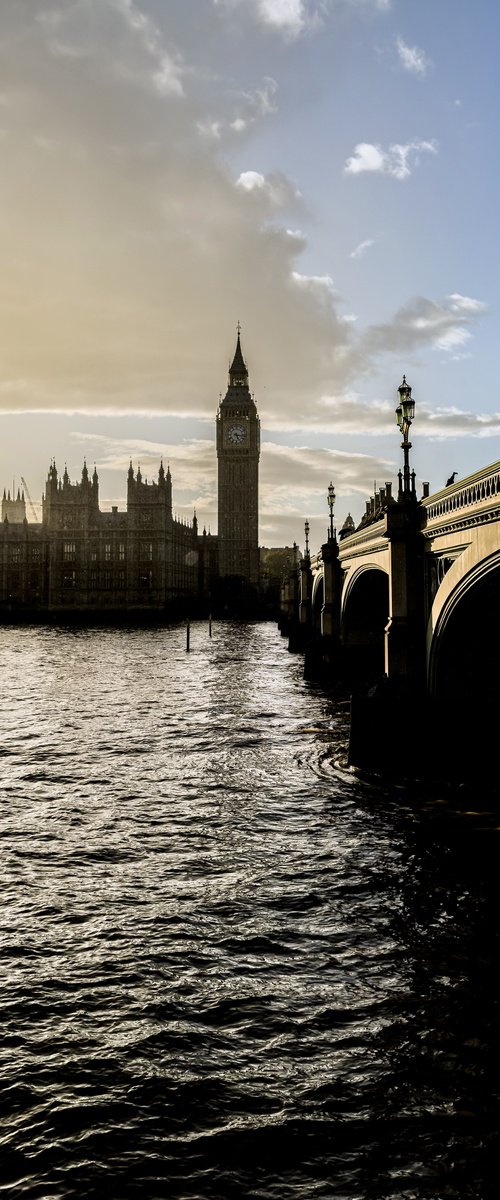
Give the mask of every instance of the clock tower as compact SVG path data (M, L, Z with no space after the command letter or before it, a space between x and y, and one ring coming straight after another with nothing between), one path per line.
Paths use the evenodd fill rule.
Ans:
M225 397L221 399L217 416L218 512L219 576L238 576L255 587L259 581L258 514L258 469L260 450L260 423L253 397L249 391L248 372L241 350L240 339L240 327L238 322L236 350L229 371L228 387Z

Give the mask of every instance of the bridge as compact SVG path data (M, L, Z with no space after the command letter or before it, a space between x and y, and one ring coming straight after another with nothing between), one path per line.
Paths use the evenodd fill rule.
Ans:
M420 500L415 493L414 475L400 473L399 497L395 500L389 483L367 502L365 514L357 530L342 530L338 539L332 525L328 539L316 554L305 554L282 588L281 629L288 634L290 648L305 652L306 673L318 673L330 683L342 681L352 689L351 763L382 770L406 768L417 772L425 761L431 773L437 771L451 778L462 778L493 767L496 754L500 683L500 461L429 496L427 484Z

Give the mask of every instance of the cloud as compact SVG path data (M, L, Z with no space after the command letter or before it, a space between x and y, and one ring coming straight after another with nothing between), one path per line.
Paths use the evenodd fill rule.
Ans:
M395 463L378 455L366 454L303 445L290 447L266 440L263 445L260 477L262 482L264 512L303 512L308 504L310 511L326 509L326 488L328 480L334 477L337 496L358 494L364 497L373 486L374 477L391 478Z
M398 37L396 42L399 58L402 65L405 70L420 77L424 76L431 65L431 63L424 51L415 46L411 47L405 43L401 37Z
M451 303L451 308L455 311L473 315L477 315L487 310L487 305L482 301L464 296L458 293L452 293L448 298Z
M436 338L435 344L437 348L447 351L453 351L460 347L465 346L472 336L470 331L461 327L451 326Z
M436 139L411 141L405 144L392 144L387 151L383 150L380 145L368 143L358 143L355 147L353 155L347 159L344 168L346 174L359 174L363 172L375 172L387 174L401 181L409 177L414 167L419 164L421 153L428 153L437 154L438 146Z
M384 352L407 353L426 346L452 353L471 339L471 326L486 307L482 302L463 297L458 299L467 301L465 305L457 303L457 294L440 303L418 296L398 310L391 321L370 327L362 336L363 347L368 359L372 353Z
M357 246L354 250L350 252L349 257L352 259L358 259L362 257L366 252L370 248L375 244L375 239L366 239L357 245Z
M259 196L269 202L272 207L282 208L287 207L297 207L297 203L300 199L300 194L289 180L283 174L276 172L266 176L259 172L253 170L249 170L241 173L236 181L235 186L243 192Z
M485 304L455 290L443 303L422 297L364 331L338 293L328 267L308 272L304 264L305 234L294 226L303 220L304 203L292 181L278 171L230 170L223 136L243 95L264 120L274 95L271 84L228 94L226 75L201 79L190 54L191 25L183 6L165 6L142 0L140 21L138 4L67 0L45 20L32 16L33 5L20 2L0 8L0 68L2 72L2 117L3 255L0 282L0 409L5 412L165 415L207 420L210 439L219 392L226 388L226 366L234 351L237 318L243 322L243 346L263 424L268 431L305 430L330 434L353 428L353 415L368 431L392 426L394 416L383 409L353 409L352 392L389 352L406 361L413 352L430 348L450 358L466 351ZM155 75L166 56L175 65L179 87L159 87ZM209 111L220 117L222 133L200 138L199 125ZM175 9L175 38L168 19ZM228 47L216 45L223 63ZM207 92L216 99L208 111Z
M276 106L275 99L278 89L278 83L271 77L267 76L264 81L262 86L251 91L246 91L241 94L241 98L251 112L259 116L266 116L276 111Z
M271 76L266 76L261 86L232 95L230 101L232 110L230 114L216 117L210 116L205 116L197 122L197 128L202 136L211 138L220 139L223 135L228 136L241 135L248 132L258 121L266 118L277 111L276 97L278 90L277 82ZM221 103L227 103L227 98L223 97Z
M111 72L122 78L152 87L162 96L183 95L182 79L184 68L181 58L166 42L164 35L155 21L132 0L110 0L104 5L98 0L69 0L63 8L55 8L39 12L35 19L46 38L47 47L53 56L72 59L101 60ZM106 44L108 37L116 39L114 56L111 60L106 54Z
M303 233L277 225L282 212L289 219L304 210L295 186L280 173L242 172L237 186L215 135L200 142L198 124L207 116L206 92L228 102L224 122L234 118L235 93L228 97L225 78L201 80L190 61L188 39L177 52L168 24L169 8L155 7L158 33L135 27L130 6L65 0L58 20L36 20L29 5L0 7L0 50L5 138L2 149L2 234L4 247L0 293L1 400L4 410L210 413L225 382L225 365L234 348L236 320L240 316L255 389L265 381L277 405L327 380L333 351L348 342L348 332L338 316L333 298L327 305L317 289L298 287L293 277L306 243ZM152 78L168 48L182 66L182 89L160 90ZM271 107L274 88L266 84L249 92L256 113ZM55 37L75 49L75 58L54 51ZM257 354L262 328L269 332Z
M285 37L291 39L320 27L326 15L336 6L337 0L213 0L214 7L222 12L246 15L252 20L263 26L279 32ZM343 0L346 4L354 9L364 6L383 12L389 11L391 0Z
M316 26L324 10L324 5L320 0L316 3L311 0L214 0L215 7L230 10L240 10L246 13L258 22L275 29L289 37L296 37L305 31Z
M293 270L292 275L292 280L297 287L307 290L310 294L321 301L327 300L336 295L332 278L328 275L321 276L315 275L305 275Z

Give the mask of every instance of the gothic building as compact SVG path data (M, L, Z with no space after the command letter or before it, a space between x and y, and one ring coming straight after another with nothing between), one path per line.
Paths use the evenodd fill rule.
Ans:
M240 340L240 328L238 324L237 347L229 371L229 381L225 397L221 400L217 416L218 501L219 572L221 579L236 575L255 587L259 581L258 514L258 470L260 451L260 424L254 400L249 390L248 371L242 355Z
M5 609L19 608L40 609L53 613L86 610L157 610L198 591L199 543L196 516L191 524L174 519L172 512L171 472L160 465L157 482L143 481L140 468L135 475L131 464L128 472L127 511L100 512L97 470L90 476L84 463L80 482L71 483L66 469L60 479L54 463L49 470L42 506L42 523L36 524L13 520L4 511L0 539L0 605Z
M255 588L259 579L258 510L259 419L248 385L248 372L242 356L239 327L236 350L229 372L229 386L217 413L218 497L219 536L199 532L195 514L192 523L174 518L172 507L172 478L161 462L156 481L149 482L129 464L126 511L100 511L97 470L90 476L84 462L80 481L72 484L66 469L60 479L54 462L49 469L43 500L41 522L27 522L24 495L3 496L0 532L0 613L8 614L131 613L158 613L208 600L215 592L220 596L226 578L233 577Z

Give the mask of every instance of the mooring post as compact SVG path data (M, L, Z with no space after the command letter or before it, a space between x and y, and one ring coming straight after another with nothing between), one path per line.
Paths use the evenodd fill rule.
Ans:
M190 652L190 622L189 617L186 622L186 652Z

